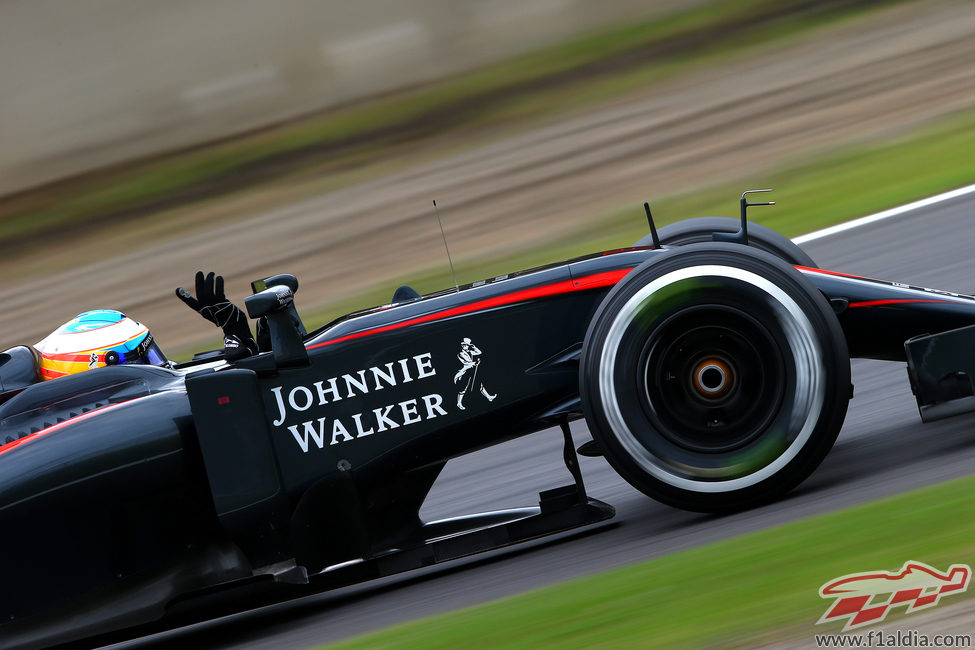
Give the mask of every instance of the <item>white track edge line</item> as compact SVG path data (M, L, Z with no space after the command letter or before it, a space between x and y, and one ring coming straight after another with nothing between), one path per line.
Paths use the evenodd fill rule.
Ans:
M859 218L853 220L796 237L792 241L797 244L801 244L836 234L872 223L890 218L915 210L975 192L975 184L973 184L886 210L881 212Z

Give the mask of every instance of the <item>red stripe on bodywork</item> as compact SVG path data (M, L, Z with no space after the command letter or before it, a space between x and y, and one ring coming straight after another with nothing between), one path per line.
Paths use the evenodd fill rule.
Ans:
M130 403L127 401L98 408L60 423L55 424L51 426L1 446L0 447L0 455L1 455L25 443L61 429L80 421L85 420L121 405Z
M878 300L849 303L849 308L868 307L890 305L909 303L932 303L957 304L952 301L935 299L891 299L887 300Z
M860 276L827 270L795 265L795 269L802 271L844 277L859 279L869 279Z
M540 298L614 285L632 269L626 268L594 274L574 280L567 280L534 288L521 290L415 318L396 323L351 334L309 346L306 349L313 349L424 323Z
M589 275L573 281L573 287L572 291L586 290L592 288L597 288L614 285L633 269L621 269Z

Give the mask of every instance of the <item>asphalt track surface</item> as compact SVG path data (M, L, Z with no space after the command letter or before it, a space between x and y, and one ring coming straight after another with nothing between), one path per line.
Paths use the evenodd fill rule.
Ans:
M684 512L655 503L628 486L602 459L580 459L590 494L617 507L615 522L587 534L568 535L315 596L113 646L146 649L182 644L186 647L266 649L306 648L351 637L417 618L469 606L589 574L632 564L668 553L857 504L970 474L975 466L975 413L922 426L907 382L905 364L855 360L853 366L855 393L844 428L833 450L813 476L784 500L752 511L721 517ZM969 195L803 245L821 267L966 293L975 292L975 195ZM535 504L538 491L571 482L561 462L561 436L555 428L449 462L422 512L428 519L484 510ZM572 425L577 445L589 438L583 421Z

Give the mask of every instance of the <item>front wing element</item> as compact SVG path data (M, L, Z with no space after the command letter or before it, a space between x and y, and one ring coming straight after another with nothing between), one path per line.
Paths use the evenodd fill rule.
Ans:
M905 342L908 372L912 390L916 397L922 421L927 422L975 410L975 388L971 379L975 374L975 325L931 335L923 335L912 338Z

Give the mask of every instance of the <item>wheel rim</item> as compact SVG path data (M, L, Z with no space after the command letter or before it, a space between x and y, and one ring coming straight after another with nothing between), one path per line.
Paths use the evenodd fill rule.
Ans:
M825 397L825 374L821 344L806 314L785 291L763 276L733 266L703 265L673 270L639 288L616 314L604 339L599 361L598 390L610 434L641 470L670 485L700 492L722 492L746 488L770 477L796 457L814 431ZM761 389L757 393L778 402L778 406L760 408L752 414L741 411L739 421L752 423L747 427L732 427L716 440L683 428L680 418L666 412L662 394L655 400L654 375L667 350L656 352L648 334L668 325L667 318L687 319L696 310L719 309L727 319L718 329L737 319L738 327L764 327L780 354L781 371L767 365L763 379L768 385L774 377L781 390ZM734 380L740 388L742 374L753 372L727 356L727 350L702 350L700 356L686 359L693 370L723 363L740 378ZM630 393L643 409L628 409L625 417L617 397L625 399ZM734 385L715 401L733 399ZM748 310L732 301L748 295ZM769 321L766 326L750 316L753 310ZM635 422L634 411L646 416ZM636 348L632 341L644 337ZM721 296L732 296L720 305ZM713 329L704 338L714 337Z
M725 304L684 308L666 319L648 335L641 357L639 379L643 410L654 429L673 443L691 451L702 453L726 452L750 444L766 428L781 404L786 378L784 364L771 333L756 320L739 309Z

